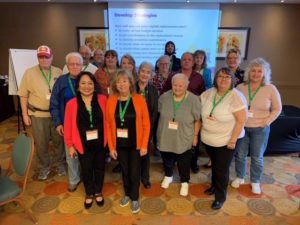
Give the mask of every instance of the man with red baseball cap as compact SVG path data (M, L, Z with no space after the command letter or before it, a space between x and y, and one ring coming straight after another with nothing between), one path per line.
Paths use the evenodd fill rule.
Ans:
M48 179L51 169L51 161L57 169L58 175L62 176L66 174L64 163L64 146L62 137L57 133L55 128L49 111L50 99L53 86L56 80L62 73L61 69L52 66L53 54L51 49L45 45L41 45L37 50L38 65L35 66L26 70L22 79L18 93L20 100L22 111L23 120L26 126L32 126L32 131L35 143L37 158L37 167L39 171L37 175L37 180L44 180ZM50 138L52 140L54 155L53 160L50 160L49 147Z

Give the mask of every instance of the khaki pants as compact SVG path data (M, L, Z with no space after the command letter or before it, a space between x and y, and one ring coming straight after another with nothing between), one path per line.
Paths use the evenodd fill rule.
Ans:
M51 117L47 118L31 116L32 126L32 132L34 140L37 159L37 169L42 170L50 170L51 166L51 162L52 160L54 166L59 167L64 165L65 152L64 149L63 137L62 137L57 133L52 121ZM53 146L53 158L51 161L49 151L49 143L51 139Z

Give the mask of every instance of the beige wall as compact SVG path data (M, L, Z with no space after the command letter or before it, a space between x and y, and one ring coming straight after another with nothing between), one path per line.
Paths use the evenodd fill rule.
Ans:
M300 4L288 4L284 5L280 4L269 5L259 4L221 4L222 13L221 26L234 27L250 27L251 29L248 53L248 59L252 59L256 57L263 57L271 63L273 74L273 83L278 86L281 93L284 104L291 104L300 106L300 73L298 67L300 64L300 31L299 27L300 15ZM93 27L104 27L103 14L103 10L107 8L107 4L101 3L82 4L36 3L0 3L0 25L1 29L0 38L0 74L8 74L8 48L18 48L33 49L42 44L48 44L53 50L55 55L54 60L55 65L62 67L64 63L64 56L71 51L77 50L77 38L76 27L80 26ZM218 59L217 67L224 66L224 61ZM242 66L244 69L248 61L244 61Z
M226 27L251 27L247 61L243 62L242 67L245 68L246 64L252 59L258 57L262 57L270 62L272 70L272 78L273 82L278 88L282 97L283 104L288 104L300 106L300 71L298 67L300 66L300 31L299 27L300 15L300 4L288 4L284 5L280 4L266 5L262 4L258 5L244 4L232 4L228 5L224 4L221 7L222 13L221 26ZM219 67L224 65L224 60L218 60L217 65Z
M44 44L49 45L52 49L54 53L54 65L61 67L64 65L64 58L67 53L78 49L77 42L77 32L76 27L104 27L103 10L107 8L107 4L79 4L68 4L34 3L0 3L0 57L1 62L0 67L0 74L8 74L8 48L27 49L36 49L39 45Z

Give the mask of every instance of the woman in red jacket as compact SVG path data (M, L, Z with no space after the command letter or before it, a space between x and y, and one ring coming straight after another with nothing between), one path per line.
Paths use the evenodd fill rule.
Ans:
M131 208L132 213L136 213L139 212L140 208L138 200L139 198L139 190L141 171L141 156L146 155L150 130L150 124L148 111L146 102L143 96L135 93L135 87L132 75L128 70L119 70L112 84L112 90L114 94L109 97L107 104L108 143L111 157L119 160L122 170L123 184L125 192L125 196L121 199L120 204L121 208L127 206L131 200L132 201Z
M104 179L105 157L105 152L104 148L107 144L105 116L106 110L106 102L107 100L105 96L97 94L96 90L97 84L94 76L89 72L83 71L78 75L76 85L77 97L69 101L66 106L64 128L64 139L69 153L71 157L78 157L82 170L82 179L84 184L86 195L84 205L86 209L91 208L93 201L93 197L99 207L104 206L104 199L102 195L102 190Z

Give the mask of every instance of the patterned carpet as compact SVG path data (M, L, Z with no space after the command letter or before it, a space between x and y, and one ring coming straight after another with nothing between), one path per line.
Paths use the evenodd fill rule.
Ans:
M217 211L210 208L213 198L202 193L208 187L210 178L210 170L202 168L198 174L192 174L189 194L186 198L179 195L179 178L177 172L174 177L174 181L166 191L159 186L163 176L161 161L158 157L152 157L151 172L151 179L152 185L151 189L145 189L141 186L141 211L136 215L131 215L130 206L122 208L119 205L120 198L123 196L121 179L121 175L110 173L116 162L107 164L105 182L103 193L105 198L105 205L100 208L94 203L90 210L85 210L83 205L84 197L84 188L82 183L75 193L67 192L67 178L58 176L53 172L51 178L44 182L36 181L32 178L35 170L31 169L30 179L23 199L28 209L36 215L40 225L97 225L101 224L114 225L199 225L213 224L232 225L275 225L300 224L300 158L295 156L265 157L265 172L263 178L262 195L255 195L251 193L251 189L249 184L242 185L238 190L228 187L228 198L222 209ZM17 135L17 119L14 117L0 124L0 164L5 170L11 149L11 144ZM11 203L0 208L0 225L26 225L32 223L18 205ZM203 156L199 160L200 165L206 164L207 158ZM234 179L234 165L231 169L231 179Z

